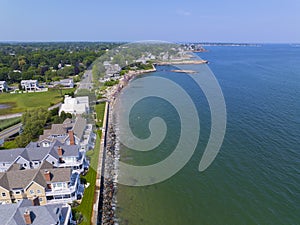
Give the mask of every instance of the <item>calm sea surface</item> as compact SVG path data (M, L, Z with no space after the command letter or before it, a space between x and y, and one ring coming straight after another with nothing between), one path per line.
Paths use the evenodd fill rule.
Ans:
M219 154L211 166L201 174L198 170L198 166L210 134L210 111L205 97L193 88L191 81L186 75L171 72L171 67L159 67L157 72L142 76L161 76L173 80L184 87L192 97L199 112L201 131L198 146L192 158L184 168L174 176L164 182L150 186L142 187L131 187L120 185L117 196L118 200L118 215L120 219L120 224L138 225L142 224L151 225L189 225L279 224L300 224L300 47L295 47L288 45L265 45L261 47L208 47L209 53L199 53L200 57L210 61L209 66L215 75L222 89L226 103L227 111L227 129L223 144ZM131 115L133 133L142 138L149 136L148 125L147 121L156 116L162 117L168 126L168 132L165 140L159 147L150 153L138 153L121 146L121 161L137 165L147 165L158 162L169 155L177 144L180 133L179 115L169 103L158 98L150 98L142 101L133 108ZM138 90L147 85L141 78L136 78L141 80L139 87L130 84L127 88L134 88Z

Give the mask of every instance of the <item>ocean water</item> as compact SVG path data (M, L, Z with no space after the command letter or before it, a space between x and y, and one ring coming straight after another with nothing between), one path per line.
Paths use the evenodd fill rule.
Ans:
M134 187L119 185L117 196L118 200L118 216L121 224L137 225L141 224L152 225L180 225L189 224L193 225L276 224L300 224L300 48L289 45L265 45L258 47L230 47L222 46L206 47L210 52L198 53L201 58L209 60L209 66L215 75L222 89L226 103L227 113L227 128L223 144L219 153L212 165L202 173L198 172L198 166L210 134L211 119L208 104L204 95L195 90L191 80L183 74L170 72L172 68L167 66L159 67L157 72L138 77L141 81L138 86L130 84L127 88L132 88L141 91L147 84L141 78L151 76L159 76L171 79L184 87L192 97L199 113L201 131L197 148L191 159L176 175L161 183L143 187ZM157 115L163 118L168 126L168 130L165 140L156 150L145 154L133 151L121 145L121 161L137 165L149 165L159 161L169 155L177 144L180 133L179 115L171 104L161 99L153 97L142 101L133 108L130 117L132 131L137 137L146 138L151 134L147 128L149 120Z

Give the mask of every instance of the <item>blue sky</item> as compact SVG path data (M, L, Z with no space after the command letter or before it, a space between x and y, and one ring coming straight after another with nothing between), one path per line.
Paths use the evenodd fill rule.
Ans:
M0 0L0 41L65 41L69 40L76 41L131 41L146 40L218 42L249 42L256 43L260 42L275 43L300 43L300 0L294 0L204 0L187 0L183 1L155 0L141 1L133 0L113 0L109 1L93 0Z

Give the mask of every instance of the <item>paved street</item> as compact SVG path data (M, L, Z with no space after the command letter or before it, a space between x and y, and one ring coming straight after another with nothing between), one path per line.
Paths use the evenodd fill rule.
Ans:
M3 139L3 140L16 134L19 133L20 129L21 129L22 125L20 122L19 124L17 124L4 130L1 132L0 133L0 140Z
M91 90L93 88L92 75L92 70L88 70L84 73L83 78L81 81L78 89L86 89Z

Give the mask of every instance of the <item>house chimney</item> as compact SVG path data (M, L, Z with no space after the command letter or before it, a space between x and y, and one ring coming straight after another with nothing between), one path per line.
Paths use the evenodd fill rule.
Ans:
M24 214L25 224L28 225L32 224L31 213L31 212L27 209Z
M45 170L44 175L46 182L49 182L51 179L51 175L49 171L47 170Z
M32 200L33 207L34 206L40 206L40 204L39 197L35 196Z
M59 157L59 163L65 163L62 157Z
M75 143L74 132L71 130L68 132L70 141L70 145L75 145Z
M60 145L58 148L58 154L60 158L63 154L63 150Z

